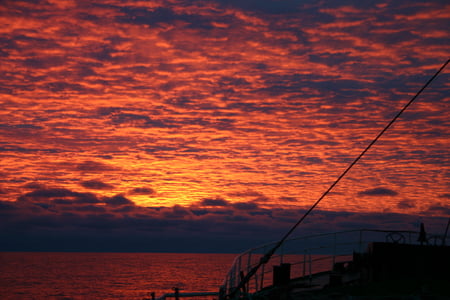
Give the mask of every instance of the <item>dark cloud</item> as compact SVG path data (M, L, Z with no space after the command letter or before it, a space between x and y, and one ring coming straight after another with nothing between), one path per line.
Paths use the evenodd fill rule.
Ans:
M159 127L161 128L174 127L174 126L165 121L161 120L152 119L148 116L128 113L118 113L120 114L115 114L110 118L114 124L121 125L125 124L129 126L144 128L151 127Z
M205 18L200 15L188 14L181 14L174 12L171 8L160 7L150 10L143 8L130 8L124 7L120 10L125 14L116 19L120 22L125 22L135 24L144 24L154 26L161 26L165 24L172 23L178 21L183 21L188 23L187 28L207 29L211 29L215 28L211 24L211 20Z
M86 161L82 163L81 163L76 166L76 169L83 172L92 173L99 173L117 170L116 168L106 164L96 161Z
M268 14L288 14L297 12L301 6L305 4L309 1L287 0L283 1L273 0L266 0L262 1L254 0L241 1L235 0L217 0L218 2L223 4L227 6L236 7L246 10L254 12L262 12Z
M70 209L72 211L86 213L106 213L107 211L107 209L106 208L102 206L92 205L84 205L82 206L76 206Z
M299 157L299 158L303 163L310 164L322 164L324 163L322 159L319 157Z
M102 190L109 190L114 188L115 187L111 185L103 182L99 180L87 180L89 181L84 181L79 184L84 187L89 189Z
M183 207L179 205L174 205L171 210L164 211L163 215L164 215L165 218L174 219L183 219L186 217L191 215L190 211L186 208Z
M118 239L122 236L133 237L137 240L158 240L161 244L146 244L146 249L133 243L124 248L120 248L121 242L115 246L108 243L101 249L109 251L156 251L160 249L169 249L175 252L179 251L214 252L242 252L247 248L259 244L277 240L290 227L291 223L281 222L275 217L264 215L251 216L247 215L215 217L211 218L200 215L193 219L185 219L192 215L182 207L176 206L164 209L165 213L160 216L144 215L138 217L131 215L121 217L87 206L82 209L91 214L86 216L73 214L66 214L62 220L56 215L44 217L34 216L26 220L21 220L21 227L15 225L14 230L15 236L22 236L27 228L34 228L34 233L29 237L38 236L44 237L39 244L30 243L27 247L38 247L43 250L48 249L66 250L63 236L71 236L73 240L70 247L77 245L79 251L91 251L96 249L101 243L93 241L80 247L79 242L84 239L95 236L100 240L107 235ZM302 224L297 231L296 235L309 235L333 231L350 230L364 228L368 229L373 228L388 230L418 230L419 220L414 216L395 214L359 214L335 212L316 211L309 221ZM444 219L424 218L429 232L433 232ZM10 250L18 246L3 230L2 239L7 242L2 244L2 249ZM54 236L54 242L47 241L50 236ZM6 211L12 213L10 204ZM290 212L279 211L278 215ZM1 225L6 225L4 218ZM226 240L226 244L218 242ZM0 208L5 206L2 201ZM183 243L184 239L191 242ZM9 224L15 220L11 218ZM290 213L295 216L295 212Z
M129 194L134 195L152 195L156 193L156 191L154 189L146 187L136 187L138 188L133 188L129 193Z
M71 91L73 91L87 93L90 89L85 88L83 85L76 83L71 83L60 81L56 81L54 82L46 83L45 88L52 92Z
M174 147L162 145L158 146L146 146L143 150L148 153L153 154L163 153L168 152L178 152L179 148L178 147Z
M55 153L60 152L56 149L42 149L32 148L20 147L11 145L8 145L4 146L0 146L0 152L9 152L28 153L37 153L42 152Z
M104 200L105 203L115 206L127 205L131 205L135 204L133 202L122 195L115 195L117 196L109 197L105 197Z
M97 199L95 195L75 192L65 189L44 189L25 194L16 202L0 201L0 234L3 241L1 250L17 250L19 246L7 232L13 231L16 237L26 235L32 239L42 237L39 249L66 250L63 236L73 236L73 243L68 243L72 246L89 237L98 237L100 241L105 235L118 238L122 236L133 236L138 240L158 240L162 242L166 250L177 251L188 251L194 249L201 252L214 251L224 252L245 250L245 248L279 239L305 212L297 209L274 209L270 210L259 208L254 202L243 202L231 204L222 199L204 199L202 204L211 204L204 208L176 206L170 207L148 208L136 206L128 199L121 195L103 198L101 202L78 201L88 195L93 199ZM295 235L308 235L333 231L350 230L364 228L373 228L389 230L418 230L419 221L426 223L429 233L440 229L446 219L442 217L421 216L387 213L358 213L315 210L298 228ZM91 251L101 244L94 242L77 246L80 251ZM430 211L448 213L449 207L441 206L430 207ZM36 249L37 244L22 244L21 250ZM229 241L228 246L215 247L215 240ZM138 251L132 242L129 247L121 248L130 251ZM159 248L155 246L149 246L145 251L155 251ZM119 247L103 248L107 251L118 251ZM189 237L191 242L187 244L180 243ZM53 243L48 240L49 236L54 238ZM174 239L179 243L170 243Z
M298 199L294 197L281 197L279 198L281 201L292 202L298 202Z
M359 196L397 196L398 194L398 193L390 189L386 188L378 187L380 188L374 188L359 192L358 193Z
M224 216L224 215L228 216L232 216L235 213L233 209L225 209L220 207L218 208L212 208L207 209L201 208L196 208L195 206L190 208L190 211L194 214L198 216L205 216L209 217L217 215Z
M18 208L15 202L0 201L0 213L5 212L10 210L14 210L18 209Z
M99 201L95 195L91 193L86 193L74 192L70 190L62 188L50 188L48 189L41 189L30 192L18 197L18 201L23 202L30 202L30 203L42 201L47 201L64 200L70 203L77 203L81 204L86 203L98 203Z
M203 206L209 206L224 207L229 205L229 203L227 200L220 198L205 198L207 199L203 199L200 204Z
M9 129L22 129L35 130L39 130L44 129L42 128L44 127L33 124L18 124L14 125L4 124L0 124L0 128Z
M123 109L120 107L105 107L101 106L96 109L96 112L101 116L107 116L121 111Z
M256 191L248 190L247 191L237 192L232 193L228 194L231 197L257 197L255 198L265 197L264 194L261 193Z
M28 58L23 61L23 64L28 67L31 67L39 69L45 69L57 66L64 65L65 61L65 57L48 57L42 58Z
M26 184L22 187L29 189L35 189L33 190L44 189L45 187L45 185L41 183L37 182L30 182Z
M258 205L256 203L252 202L237 202L232 204L233 207L239 210L254 210L258 209Z
M444 204L441 203L430 206L428 209L428 212L441 215L446 215L450 216L450 204Z
M403 209L407 209L416 207L415 203L411 201L407 200L403 200L405 201L400 201L397 205L398 208Z
M134 205L123 205L113 209L112 211L115 213L126 214L130 213L135 212L137 207L133 204Z

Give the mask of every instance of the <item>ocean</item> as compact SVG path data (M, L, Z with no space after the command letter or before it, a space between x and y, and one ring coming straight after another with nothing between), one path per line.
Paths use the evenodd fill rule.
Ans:
M217 291L237 254L202 254L158 253L54 253L32 252L0 252L0 299L4 300L51 299L57 300L122 299L141 299L150 298L149 293L155 292L156 297L172 292L174 287L179 287L181 292ZM201 299L211 299L218 298L209 296Z

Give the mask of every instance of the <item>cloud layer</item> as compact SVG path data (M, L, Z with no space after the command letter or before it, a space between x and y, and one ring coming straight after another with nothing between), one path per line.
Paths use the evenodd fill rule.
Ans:
M116 195L112 197L103 197L93 193L82 193L64 189L38 189L24 195L14 202L0 201L1 232L0 237L3 241L0 250L63 251L180 251L203 252L241 252L250 247L279 239L306 211L302 209L267 209L260 206L257 200L246 202L231 202L224 199L206 199L188 206L175 205L171 207L145 207L137 206L124 195ZM316 210L295 233L305 235L325 232L332 228L336 231L357 229L418 230L419 222L425 222L430 232L440 232L445 228L446 218L392 213L365 213L339 212ZM443 214L450 214L450 209L444 205L429 208L430 213L440 209Z

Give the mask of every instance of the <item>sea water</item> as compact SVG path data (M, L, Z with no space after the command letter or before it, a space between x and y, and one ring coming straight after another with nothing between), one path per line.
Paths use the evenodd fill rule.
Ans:
M182 292L217 292L225 276L233 261L235 254L186 254L164 253L47 253L25 252L0 252L0 299L4 300L51 299L57 300L100 299L104 300L113 299L141 299L150 298L149 293L154 292L157 297L172 292L176 286ZM214 299L218 297L204 297L203 299Z

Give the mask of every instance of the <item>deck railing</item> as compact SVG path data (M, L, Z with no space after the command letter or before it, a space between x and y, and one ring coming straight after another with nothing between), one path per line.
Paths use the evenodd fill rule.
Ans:
M419 232L409 231L390 231L362 229L364 230L352 230L339 232L328 234L321 234L289 239L284 242L282 246L278 249L267 263L261 265L257 272L252 277L241 292L248 293L253 293L273 284L273 272L274 266L280 266L283 264L290 264L290 278L312 278L312 275L320 272L331 271L336 263L350 261L352 258L353 253L360 253L364 252L370 242L390 242L397 243L418 244ZM250 249L236 257L221 287L221 291L225 296L234 293L242 278L259 263L264 254L274 247L276 242ZM429 236L426 242L430 244L442 245L443 240L443 236Z

